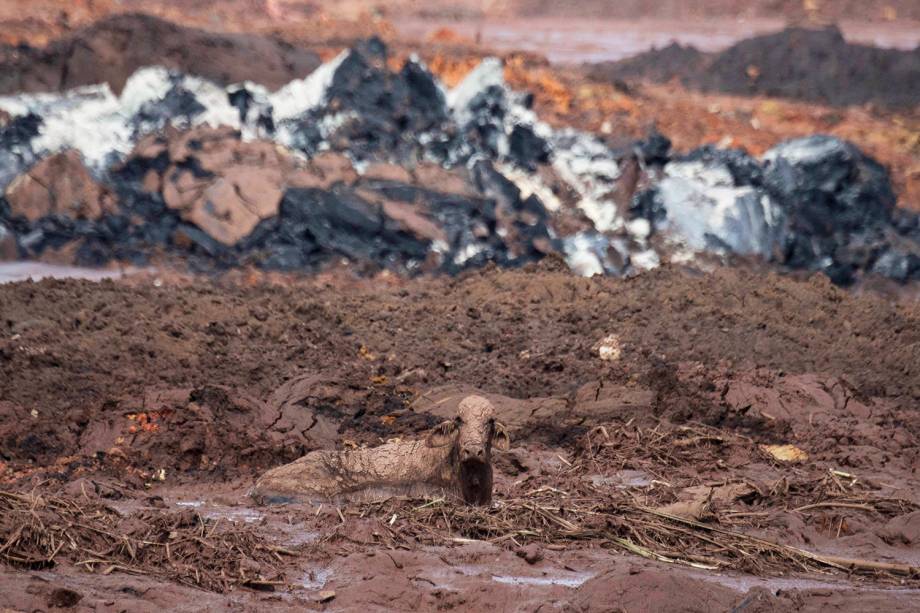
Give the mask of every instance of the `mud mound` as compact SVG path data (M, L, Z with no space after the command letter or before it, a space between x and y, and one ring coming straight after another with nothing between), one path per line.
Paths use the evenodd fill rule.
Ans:
M342 399L323 397L323 379L314 375L299 383L299 387L284 386L269 402L260 402L241 392L215 386L186 389L150 388L139 401L134 397L112 400L78 414L76 422L63 421L50 412L34 413L6 402L1 405L0 423L1 457L48 465L63 455L103 461L140 481L156 479L158 474L208 474L226 478L242 474L250 475L275 463L281 458L291 461L314 449L333 447L338 426L322 408L338 405ZM68 478L85 467L85 463L76 462L59 466L58 478ZM316 411L305 401L308 397L321 403Z
M631 81L644 79L660 83L682 78L686 75L696 75L702 73L708 64L709 56L692 46L674 42L660 49L656 49L616 62L603 62L590 65L588 71L589 78L606 81Z
M920 102L920 49L905 51L879 48L847 42L838 28L830 27L822 30L795 28L742 41L719 53L703 55L695 49L673 45L618 62L599 64L588 69L592 78L606 80L627 79L646 79L663 83L677 78L688 88L738 95L782 97L837 106L872 104L887 107L913 108Z
M128 78L142 66L159 65L204 77L225 85L249 80L273 89L278 88L293 79L306 76L320 64L317 54L270 38L245 34L219 34L181 26L144 14L126 14L111 16L40 49L21 47L0 49L0 93L59 91L80 86L107 83L115 92L120 92Z

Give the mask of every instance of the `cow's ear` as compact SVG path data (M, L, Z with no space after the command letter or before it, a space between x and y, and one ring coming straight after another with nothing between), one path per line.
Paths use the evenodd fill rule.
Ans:
M455 421L444 421L430 431L426 439L427 446L432 447L441 447L451 443L452 439L451 435L452 435L456 427Z
M511 444L510 437L506 430L505 426L496 421L494 424L494 430L492 444L493 448L504 451L509 450Z

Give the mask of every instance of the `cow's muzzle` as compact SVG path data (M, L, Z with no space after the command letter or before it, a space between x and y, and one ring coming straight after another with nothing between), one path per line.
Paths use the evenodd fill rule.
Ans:
M483 461L475 456L460 462L459 471L459 484L462 497L466 504L477 505L486 505L491 503L493 482L492 473L492 468L489 462Z

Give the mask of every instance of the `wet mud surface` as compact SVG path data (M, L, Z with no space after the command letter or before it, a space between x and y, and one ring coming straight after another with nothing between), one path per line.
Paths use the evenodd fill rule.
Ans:
M553 270L553 260L518 272L489 269L452 279L361 279L332 275L280 284L239 275L208 283L135 276L119 281L49 280L0 286L0 556L0 606L22 611L72 605L78 610L230 609L403 610L599 611L710 610L915 610L920 597L917 403L920 399L920 311L915 304L847 293L819 277L802 281L725 269L706 276L668 267L630 279L583 279ZM313 449L340 448L422 436L472 391L489 397L512 438L512 450L494 455L495 491L491 508L463 507L444 499L394 500L376 504L258 506L246 495L259 474Z

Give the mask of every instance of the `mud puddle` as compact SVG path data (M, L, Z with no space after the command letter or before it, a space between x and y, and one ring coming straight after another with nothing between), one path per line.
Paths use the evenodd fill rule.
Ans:
M517 586L560 586L574 588L579 587L595 575L585 573L581 574L575 573L571 576L550 575L537 577L523 576L495 575L491 576L492 581L502 584Z
M853 592L858 591L855 587L838 581L809 578L764 578L733 574L722 574L702 573L697 576L704 581L714 583L742 592L747 592L755 588L763 588L774 594L784 591L790 591L831 590L844 592L849 591ZM920 589L912 588L877 588L869 586L863 586L858 588L859 593L869 593L893 595L920 600Z
M141 271L140 269L130 268L119 270L98 269L59 265L36 262L0 262L0 284L30 280L37 281L44 279L76 279L92 281L100 281L106 279L119 279Z
M184 508L192 508L202 514L202 516L209 520L224 520L232 522L255 523L260 522L264 517L263 513L251 508L223 507L210 505L202 501L183 501L175 503L177 507Z

